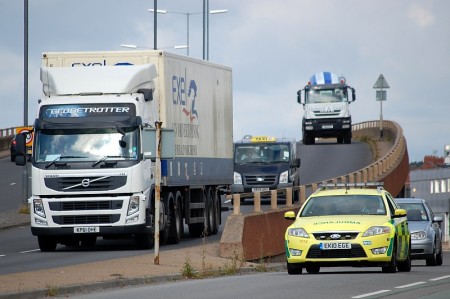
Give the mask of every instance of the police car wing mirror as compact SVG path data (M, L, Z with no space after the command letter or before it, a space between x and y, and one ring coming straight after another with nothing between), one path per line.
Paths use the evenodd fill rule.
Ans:
M397 218L406 217L407 213L408 212L404 209L396 209L394 213L394 214L393 218Z
M294 211L287 211L289 212L285 212L284 217L287 220L295 220L295 215Z

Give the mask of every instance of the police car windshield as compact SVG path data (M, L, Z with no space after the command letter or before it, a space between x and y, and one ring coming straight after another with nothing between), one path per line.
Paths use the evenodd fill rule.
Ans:
M289 162L290 157L289 144L274 143L270 143L258 144L249 143L249 144L236 145L235 149L234 158L235 163L243 164L248 163L278 163Z
M307 203L301 213L300 217L318 216L341 215L386 215L386 209L381 196L369 195L338 195L334 196L322 196L312 197Z
M339 102L343 102L347 101L347 94L346 89L336 88L334 89L311 89L306 92L306 103L326 103Z

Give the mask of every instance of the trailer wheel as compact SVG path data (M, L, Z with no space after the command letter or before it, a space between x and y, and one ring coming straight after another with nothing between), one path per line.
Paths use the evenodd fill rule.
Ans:
M221 221L221 203L220 196L218 193L217 187L216 189L215 187L213 194L213 221L212 228L211 230L213 235L217 234L219 230L219 228Z
M57 247L57 243L53 238L44 236L38 236L38 241L39 247L42 252L51 252L55 251L56 247Z
M206 223L207 229L207 234L210 235L213 233L213 228L215 221L214 199L213 191L211 187L208 187L207 192L207 219Z
M168 206L169 211L168 215L169 219L168 221L169 229L169 234L167 242L170 244L178 244L181 239L182 224L183 225L182 221L181 206L181 201L179 201L179 191L175 199L171 191L168 196L169 208Z

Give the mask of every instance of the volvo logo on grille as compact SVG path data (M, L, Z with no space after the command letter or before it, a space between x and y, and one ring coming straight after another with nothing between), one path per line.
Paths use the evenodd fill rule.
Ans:
M261 182L265 181L263 180L265 179L261 177L257 177L256 180L256 181Z
M81 185L86 188L89 187L90 183L90 180L87 178L86 178L82 180Z
M341 238L341 235L339 234L332 234L331 233L330 238L336 240Z

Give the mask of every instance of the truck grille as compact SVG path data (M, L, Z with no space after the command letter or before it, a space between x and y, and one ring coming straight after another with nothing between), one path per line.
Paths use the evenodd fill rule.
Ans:
M127 181L127 176L88 176L86 177L68 177L46 178L44 180L46 187L53 190L61 192L73 192L102 191L113 190L121 187L125 185Z
M114 214L112 215L77 215L73 216L69 215L65 216L53 216L52 218L54 223L61 225L65 225L86 224L90 225L97 224L111 224L119 221L120 217L120 214Z
M121 209L123 204L123 200L110 200L108 201L82 201L54 202L49 203L50 210L55 211L64 211L87 210L112 210Z
M250 186L263 186L267 185L268 186L276 184L277 175L262 175L258 176L252 175L253 176L247 175L249 176L245 176L245 183Z
M328 250L320 250L319 245L312 245L309 250L306 257L314 259L327 258L356 258L367 257L365 252L361 245L357 244L352 244L352 248L348 250L344 249Z

